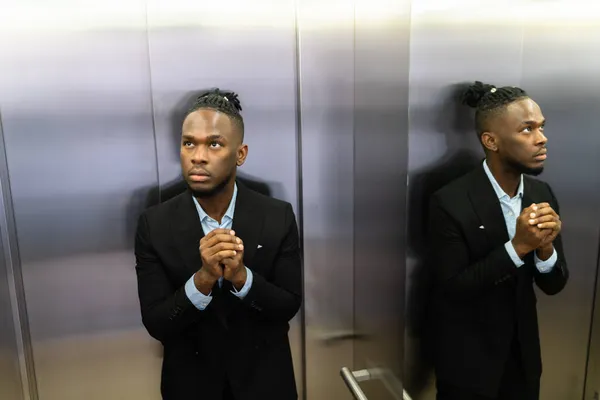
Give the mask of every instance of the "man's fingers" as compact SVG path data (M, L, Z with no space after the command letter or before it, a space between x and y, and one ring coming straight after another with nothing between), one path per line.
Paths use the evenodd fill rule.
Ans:
M219 234L214 236L205 244L209 247L211 247L215 246L220 243L239 243L239 241L235 240L238 238L232 234Z
M547 229L556 230L560 228L560 224L559 222L551 221L553 222L548 222L542 223L537 225L537 228L542 229Z
M230 232L235 232L233 231L227 231L227 233L222 233L213 235L212 237L204 242L201 241L200 246L208 248L212 247L222 242L237 243L241 243L241 239L238 238Z
M203 241L207 241L209 240L216 235L225 234L231 234L232 230L231 229L227 229L219 228L211 231L201 239L201 243Z
M207 234L204 239L207 244L213 243L224 240L231 240L232 237L234 237L235 233L233 230L217 229L210 232L208 236Z
M557 218L553 215L547 215L533 219L531 219L528 221L530 225L536 225L541 223L552 222L557 220Z
M523 209L521 215L528 214L535 212L535 211L534 207L536 206L535 204L531 204L531 205Z
M530 224L532 219L536 219L547 215L551 215L558 218L558 216L548 203L540 203L538 204L534 204L531 206L524 209L522 213L526 218L530 220Z
M209 257L222 251L232 250L235 251L243 251L243 245L235 243L229 242L219 242L212 247L208 247L205 249L201 248L201 253L208 257Z
M545 203L537 203L532 205L533 210L536 211L545 208L550 207L549 203L543 202Z
M556 212L550 207L547 207L539 209L536 211L534 211L537 217L548 215L550 215L557 216Z
M224 250L218 252L212 256L210 258L212 263L213 262L217 262L222 263L225 259L234 257L238 253L234 250Z

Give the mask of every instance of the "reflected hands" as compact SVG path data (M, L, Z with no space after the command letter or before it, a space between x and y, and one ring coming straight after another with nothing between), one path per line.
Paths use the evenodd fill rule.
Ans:
M559 216L548 203L541 203L539 204L531 204L532 211L529 222L530 226L533 226L541 232L546 232L546 234L536 249L537 256L542 260L546 260L552 256L554 250L553 243L560 232L562 227L562 223Z
M541 223L535 223L540 218L539 211L548 207L547 203L543 203L538 205L534 204L524 209L517 220L515 236L512 240L512 244L519 257L522 259L529 253L541 247L551 232L551 229L544 227L547 222ZM543 227L542 228L538 228L538 224ZM545 211L544 218L546 215L547 211Z

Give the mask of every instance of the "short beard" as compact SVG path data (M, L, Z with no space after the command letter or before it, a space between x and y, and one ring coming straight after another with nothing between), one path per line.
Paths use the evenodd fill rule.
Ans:
M507 163L509 167L518 173L532 176L536 176L540 175L544 171L544 167L532 168L528 167L524 165L519 162L512 159L506 159Z
M205 190L195 190L186 182L188 188L191 192L195 198L205 199L213 197L218 194L222 192L233 178L234 172L231 172L228 176L212 188Z

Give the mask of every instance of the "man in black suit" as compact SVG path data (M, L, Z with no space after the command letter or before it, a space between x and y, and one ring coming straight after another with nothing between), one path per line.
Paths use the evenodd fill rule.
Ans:
M249 189L236 180L236 169L244 163L249 148L243 142L243 123L239 101L235 93L221 92L217 89L200 96L190 110L183 123L181 146L181 164L188 191L145 211L139 218L135 244L136 268L139 296L143 323L151 336L160 341L164 347L161 388L162 397L167 400L229 400L298 399L288 337L289 323L300 308L302 296L301 265L298 230L294 213L289 203L267 197Z
M540 174L545 166L547 138L544 134L545 120L539 107L522 89L511 87L498 88L477 82L465 92L464 102L476 109L476 128L487 157L479 167L436 192L431 198L429 230L435 280L432 303L430 336L437 379L437 400L482 400L486 399L537 400L542 369L534 283L547 295L558 294L565 286L569 276L560 234L561 226L558 201L549 185L528 176Z

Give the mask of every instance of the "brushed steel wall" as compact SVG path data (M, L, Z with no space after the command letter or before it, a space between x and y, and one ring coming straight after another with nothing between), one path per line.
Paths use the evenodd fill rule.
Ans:
M592 54L600 54L600 14L597 7L586 7L587 3L564 1L557 2L527 2L526 14L542 16L540 23L524 23L524 31L521 84L541 106L548 121L545 131L548 137L549 160L543 178L551 184L560 203L565 251L571 273L569 284L559 296L549 297L538 291L538 303L544 371L542 382L541 398L550 400L581 399L584 392L586 362L598 257L600 202L600 161L597 155L600 148L597 116L600 112L600 59ZM595 397L589 392L584 399L591 400Z
M492 82L497 85L519 83L522 29L519 24L509 23L515 16L512 10L499 10L483 3L467 7L459 4L435 7L428 1L413 0L411 21L409 129L409 183L407 235L408 243L406 289L405 384L414 399L435 399L435 390L431 367L427 360L427 344L423 342L429 290L429 276L424 260L428 250L425 228L428 198L433 192L474 166L483 156L475 133L471 113L458 105L456 84L478 80Z
M5 248L5 243L9 243L6 225L7 218L4 200L5 179L0 179L0 202L2 206L0 210L0 397L4 399L22 400L24 389L21 377L19 347L20 325L14 317L16 309L15 304L14 275L9 250ZM0 169L6 169L5 162L3 141L2 124L0 119L0 160L4 161Z
M340 367L353 365L354 314L353 309L354 288L353 283L353 230L354 188L353 184L354 104L354 5L352 1L330 1L332 13L323 18L318 5L320 0L303 0L298 10L299 45L300 65L299 71L301 120L304 246L306 373L306 399L322 400L331 399L350 400L352 396L339 377ZM326 17L337 16L337 20L328 22Z
M355 331L360 334L354 345L354 368L382 368L388 378L360 384L370 400L402 399L403 351L406 261L406 212L408 151L408 133L410 1L402 0L383 1L379 0L356 0L355 28L354 191L354 318Z
M3 245L0 244L0 279L0 396L5 399L13 399L18 400L22 399L22 386L19 367L19 357L17 345L17 340L13 318L11 299L9 288L9 281L7 267L5 259L6 256Z
M444 4L422 0L413 0L411 40L409 194L409 234L406 360L407 384L415 399L434 399L434 391L430 365L425 361L426 349L421 341L427 294L428 276L421 262L427 248L423 231L426 199L435 190L468 170L484 157L473 129L472 116L469 110L457 105L456 84L480 80L498 85L521 85L538 102L548 120L549 161L542 178L552 185L561 204L565 249L572 274L568 287L556 298L538 294L538 305L544 366L541 399L581 399L583 395L588 337L598 248L599 183L597 153L600 143L594 127L600 101L598 95L598 59L589 55L598 53L598 13L586 4L527 0L507 2L494 6L458 1Z
M98 3L91 1L46 4L34 1L3 1L0 48L3 59L0 68L0 103L18 244L39 397L45 400L128 398L158 398L159 379L153 377L161 360L156 346L141 326L132 249L135 221L143 205L138 198L138 189L158 184L152 123L144 2L131 0Z
M305 295L304 312L293 320L290 334L300 399L352 399L339 376L339 368L387 368L415 399L433 399L433 379L421 341L428 283L421 261L426 250L423 228L425 200L430 193L474 165L482 156L468 109L456 106L455 84L477 80L524 86L540 104L549 121L550 156L545 179L552 184L561 202L566 250L573 275L567 290L556 298L538 296L544 361L543 399L579 399L583 396L598 247L599 182L593 117L600 109L598 63L600 21L589 7L567 2L523 0L491 5L475 1L393 0L313 0L201 2L189 0L130 0L51 2L0 0L0 106L7 162L0 162L1 188L11 195L5 218L17 225L0 224L0 369L1 398L38 397L45 400L132 398L159 399L161 348L141 327L132 248L136 217L143 208L181 192L178 146L182 116L194 93L214 86L239 92L247 129L248 161L240 170L241 178L266 188L272 196L292 202L303 233ZM599 388L600 330L598 322L592 333L586 400ZM360 383L371 400L395 397L377 381ZM11 275L6 255L16 258L17 275ZM25 293L17 308L14 303L20 289Z
M590 337L587 364L585 386L585 395L584 400L593 400L600 397L600 295L600 281L597 269L596 278L596 285L595 296L592 320L592 327L590 333ZM600 262L597 267L600 269Z

